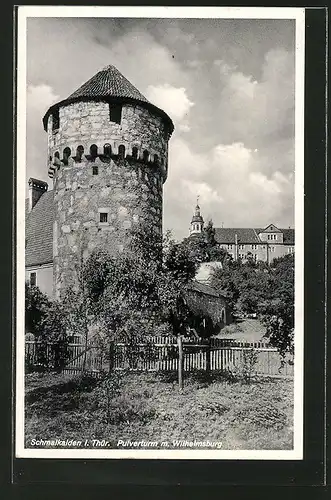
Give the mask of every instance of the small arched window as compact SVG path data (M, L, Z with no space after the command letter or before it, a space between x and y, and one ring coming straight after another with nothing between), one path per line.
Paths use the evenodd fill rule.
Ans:
M119 158L124 159L125 157L125 147L124 145L120 145L118 148L118 152Z
M111 155L112 149L110 144L108 143L104 145L104 155L108 157L112 156Z
M135 159L139 158L138 157L138 149L135 145L132 149L132 157Z
M157 166L159 163L159 158L157 154L155 154L154 157L154 162Z
M58 159L60 158L60 155L58 151L56 153L55 151L54 157Z
M82 156L84 152L84 147L81 145L79 145L76 150L76 157L77 161L81 161Z
M65 163L67 163L69 158L71 155L71 149L68 147L66 147L63 152L63 159Z
M143 153L143 160L146 162L150 161L149 160L149 152L148 150L144 150Z
M98 149L97 145L94 144L90 146L90 154L93 158L97 157L98 153Z

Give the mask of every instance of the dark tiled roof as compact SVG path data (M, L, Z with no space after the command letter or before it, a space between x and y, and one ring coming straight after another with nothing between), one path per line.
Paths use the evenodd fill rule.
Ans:
M143 102L149 102L119 71L113 66L109 65L100 71L69 96L68 99L73 99L89 97L120 97L134 99Z
M227 244L235 244L235 233L238 237L238 243L245 244L249 244L260 243L261 241L258 236L259 233L264 232L264 228L215 228L215 237L218 243ZM284 244L294 244L294 239L295 229L290 229L276 228L284 235L283 240Z
M216 241L220 243L231 244L235 244L235 235L237 234L238 239L238 243L259 243L259 239L256 233L253 228L215 228L215 235Z
M295 230L293 229L287 228L289 229L281 229L281 230L283 233L283 241L285 244L294 245L295 243Z
M26 233L25 262L26 266L40 265L52 262L53 260L53 216L54 210L53 191L49 191L44 193L40 198L30 213L26 213ZM26 199L26 210L28 205Z
M120 101L138 102L148 108L152 109L160 115L167 121L170 133L172 133L174 127L172 121L166 113L152 104L113 66L109 65L101 70L69 96L68 98L54 105L48 110L43 119L44 127L47 131L47 123L48 117L57 107L69 104L78 100L93 100L110 99Z

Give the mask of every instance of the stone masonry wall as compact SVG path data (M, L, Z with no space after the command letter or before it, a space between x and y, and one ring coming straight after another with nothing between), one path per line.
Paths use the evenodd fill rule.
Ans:
M157 154L159 159L163 158L163 166L167 166L167 143L164 137L163 124L159 117L147 116L149 112L139 107L123 106L121 126L109 121L109 112L107 103L94 102L90 103L80 102L60 109L60 127L58 132L53 132L51 124L48 125L49 154L53 164L56 151L63 158L64 147L70 147L72 154L67 162L57 162L57 166L53 168L54 210L55 208L53 243L54 281L54 296L59 297L61 290L67 284L72 284L75 279L75 266L81 254L86 258L95 247L104 248L113 253L124 248L128 237L128 232L134 224L142 221L146 222L155 229L158 234L162 235L162 194L165 175L160 162L152 162L142 158L143 150L148 150L150 155ZM102 156L103 146L108 143L112 146L111 158ZM99 157L88 156L91 144L97 144ZM79 162L75 157L77 146L84 146L84 154ZM121 143L126 147L125 158L118 157L118 147ZM137 146L141 154L136 158L132 157L132 146ZM100 212L108 214L108 222L100 222Z
M122 117L120 125L109 120L109 104L105 102L74 102L59 109L60 127L55 133L52 129L53 115L48 116L48 156L49 166L53 164L55 152L63 159L63 152L66 147L71 148L71 155L74 156L78 146L83 146L85 154L89 154L90 146L94 143L98 148L98 154L103 154L104 144L110 144L113 154L118 154L118 147L122 144L125 148L125 154L131 156L133 147L138 147L138 158L142 159L144 150L148 152L148 161L153 161L156 154L158 157L164 180L167 174L168 139L166 127L162 119L140 105L122 104Z

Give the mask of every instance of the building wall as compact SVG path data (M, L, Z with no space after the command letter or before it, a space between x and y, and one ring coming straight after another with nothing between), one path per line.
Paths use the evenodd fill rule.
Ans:
M238 257L241 257L243 261L247 258L247 254L250 252L257 261L262 261L267 262L267 261L271 262L275 258L281 257L290 253L294 253L294 245L289 245L273 243L270 242L269 244L238 244ZM227 251L235 260L235 244L220 244L220 246L227 250Z
M79 145L84 147L84 154L89 154L90 146L94 143L98 148L98 153L102 155L105 144L110 144L113 153L118 155L118 147L124 144L126 153L131 156L133 147L137 147L141 160L145 150L149 152L149 160L153 160L157 153L165 180L167 170L168 142L169 137L166 126L160 117L139 105L128 104L122 105L122 115L120 124L110 121L109 114L109 104L105 102L96 102L76 102L60 108L59 112L60 124L58 131L53 131L53 115L49 116L47 129L48 133L48 151L49 165L53 165L54 153L58 152L62 160L64 148L69 147L73 157Z
M231 322L231 318L228 309L227 302L226 298L221 296L217 297L206 293L202 293L192 290L187 293L187 301L189 306L195 311L201 311L202 315L206 316L206 313L211 317L213 321L219 325L220 329Z
M39 266L27 267L25 271L25 280L30 282L30 277L31 273L36 273L36 285L38 286L42 293L44 293L51 299L53 295L53 264L47 264L49 265Z
M60 109L60 126L58 132L52 131L52 117L49 118L48 127L49 156L50 162L54 162L56 152L62 160L65 146L71 148L71 156L66 164L61 163L55 170L53 182L55 214L53 238L54 278L54 295L58 297L62 288L75 279L75 265L82 254L85 258L95 247L104 248L111 252L121 251L127 242L128 232L135 223L143 222L155 228L156 234L162 235L162 211L163 183L166 179L168 140L167 133L161 118L153 115L140 106L123 105L121 125L110 121L108 104L103 102L78 102ZM99 157L91 157L89 148L93 144L97 145ZM105 144L110 144L112 151L110 157L102 156ZM79 162L76 156L76 148L83 146L84 154ZM125 146L125 154L119 159L119 145ZM100 213L107 213L107 222L100 222ZM138 149L138 158L133 157L133 146ZM99 170L95 176L95 166Z

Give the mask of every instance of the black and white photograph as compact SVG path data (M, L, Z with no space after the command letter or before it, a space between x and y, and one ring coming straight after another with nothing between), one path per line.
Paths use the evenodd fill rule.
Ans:
M303 336L304 64L304 8L143 7L18 7L17 96L17 172L16 457L49 458L303 459Z

